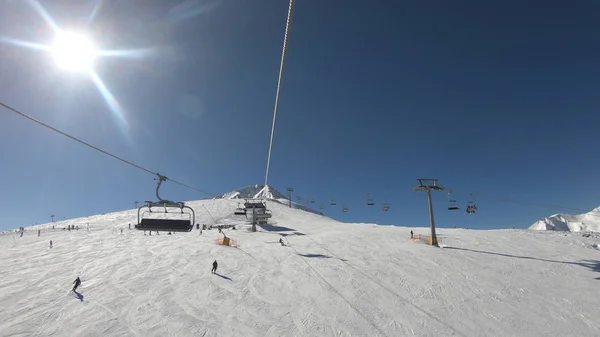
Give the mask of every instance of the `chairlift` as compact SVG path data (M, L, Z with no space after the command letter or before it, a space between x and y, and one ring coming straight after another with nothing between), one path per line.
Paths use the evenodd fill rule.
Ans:
M366 202L367 206L374 206L375 204L373 200L370 196L370 194L368 194L367 203Z
M324 205L322 203L319 207L319 209L323 210L324 209Z
M478 208L473 202L469 202L466 208L466 213L469 214L475 214Z
M448 206L448 210L458 210L461 208L459 208L457 200L453 199L452 200L450 196L452 192L451 189L448 193L448 202L449 202Z
M316 200L312 199L311 198L310 203L315 203L315 201Z
M238 203L238 207L235 209L234 214L235 215L246 215L246 208L241 207L240 204L241 203Z
M336 204L335 200L331 199L330 204L331 206L335 206Z
M342 208L342 212L348 212L348 207L345 206L345 204Z
M382 206L382 211L386 212L389 211L390 208L388 204L386 203L385 202Z
M469 193L470 197L471 195L471 200L468 201L466 209L466 214L474 214L477 212L478 208L477 206L472 199L472 193Z
M159 189L162 182L168 180L168 177L157 174L158 178L155 178L158 182L156 190L157 202L150 201L146 201L145 204L138 208L138 222L134 227L139 230L159 231L182 232L190 232L193 228L195 221L195 213L193 209L182 202L178 202L162 199L159 195ZM161 208L164 210L165 218L150 218L149 216L154 213L153 208ZM179 218L176 218L170 214L179 214ZM169 209L174 210L178 210L178 212L169 211Z

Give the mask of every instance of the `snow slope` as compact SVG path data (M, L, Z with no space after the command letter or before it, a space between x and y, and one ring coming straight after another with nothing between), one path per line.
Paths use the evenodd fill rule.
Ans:
M600 232L600 207L599 207L587 213L575 215L565 214L556 214L538 221L528 228L530 229L535 230L555 230L559 231L584 232Z
M254 234L239 227L224 233L238 241L239 248L219 246L214 241L221 236L214 230L144 236L143 232L126 229L136 221L134 210L59 222L53 231L50 224L28 229L22 238L14 234L0 236L0 309L0 336L393 336L600 336L600 317L596 314L600 301L596 295L600 280L599 237L585 237L571 233L518 230L474 231L459 229L438 229L444 248L430 247L409 239L410 228L364 224L346 224L276 203L268 203L273 212L273 223ZM242 224L244 217L231 215L238 202L234 200L218 199L188 203L197 211L197 223ZM80 300L69 291L76 276L81 276ZM78 232L57 229L68 224L80 225ZM209 274L214 259L219 261L218 275ZM282 237L290 246L283 247L277 242ZM411 228L417 233L426 233L426 228ZM49 240L53 240L55 248L49 249ZM37 228L42 228L41 238L37 236Z

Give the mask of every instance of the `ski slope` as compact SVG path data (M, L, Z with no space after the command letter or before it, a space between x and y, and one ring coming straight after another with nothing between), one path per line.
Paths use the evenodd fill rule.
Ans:
M410 228L343 223L274 202L267 204L273 211L273 224L255 233L244 230L242 217L231 215L238 202L222 199L188 202L196 211L196 223L238 224L237 230L224 230L227 236L237 240L239 247L217 246L214 241L222 236L215 230L145 236L142 231L128 230L128 225L137 223L135 210L57 222L53 231L50 224L29 227L22 238L15 234L0 235L0 309L0 335L5 336L479 336L600 336L600 319L596 313L600 303L597 292L600 281L599 236L584 237L577 233L518 230L475 231L460 229L438 229L443 248L434 248L409 239ZM81 276L81 300L69 291L76 276ZM68 224L81 226L77 232L57 229ZM218 275L211 275L210 270L215 259L219 262ZM417 233L427 234L426 228L411 228ZM277 242L282 236L289 246L282 246Z

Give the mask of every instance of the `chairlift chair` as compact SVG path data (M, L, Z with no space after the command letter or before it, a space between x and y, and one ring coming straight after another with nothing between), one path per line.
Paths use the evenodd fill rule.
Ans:
M390 208L388 204L386 203L385 202L382 206L382 211L386 212L389 211L389 207Z
M473 202L469 202L466 208L466 214L475 214L478 208Z
M336 204L335 200L332 199L330 202L331 207L332 206L335 206Z
M367 206L374 206L375 204L373 200L370 196L370 194L368 195L369 197L367 199Z
M448 193L448 202L449 202L448 206L448 210L459 210L459 206L458 205L457 200L453 199L451 199L450 195L452 194L452 190L449 190Z
M238 207L235 209L234 214L235 215L246 215L246 208L241 207L240 204L241 203L238 203Z
M477 205L476 205L472 199L472 193L470 191L469 195L471 198L471 200L468 201L466 209L466 214L475 214L478 209Z
M151 201L146 201L145 204L138 208L138 222L134 227L139 230L159 231L182 232L190 232L193 228L195 221L195 211L190 207L185 205L184 202L178 202L162 199L159 195L159 189L162 182L167 180L168 178L157 173L158 178L154 178L159 182L156 189L156 195L159 201L155 202ZM164 209L165 218L150 218L148 216L154 213L152 207ZM175 218L169 215L176 212L169 212L169 209L173 210L177 208L180 218ZM180 216L186 217L183 220Z
M319 207L319 209L323 210L324 209L324 205L322 203Z
M344 206L342 208L342 212L348 212L348 207Z

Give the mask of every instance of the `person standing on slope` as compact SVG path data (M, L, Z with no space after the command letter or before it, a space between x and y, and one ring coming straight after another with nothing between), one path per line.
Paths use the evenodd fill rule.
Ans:
M75 284L72 290L74 292L76 292L76 290L81 283L81 281L79 277L77 277L77 278L73 283Z
M53 243L51 239L50 241L50 248L54 247L53 246Z
M213 263L213 267L211 271L212 274L215 274L217 270L218 264L216 260Z

